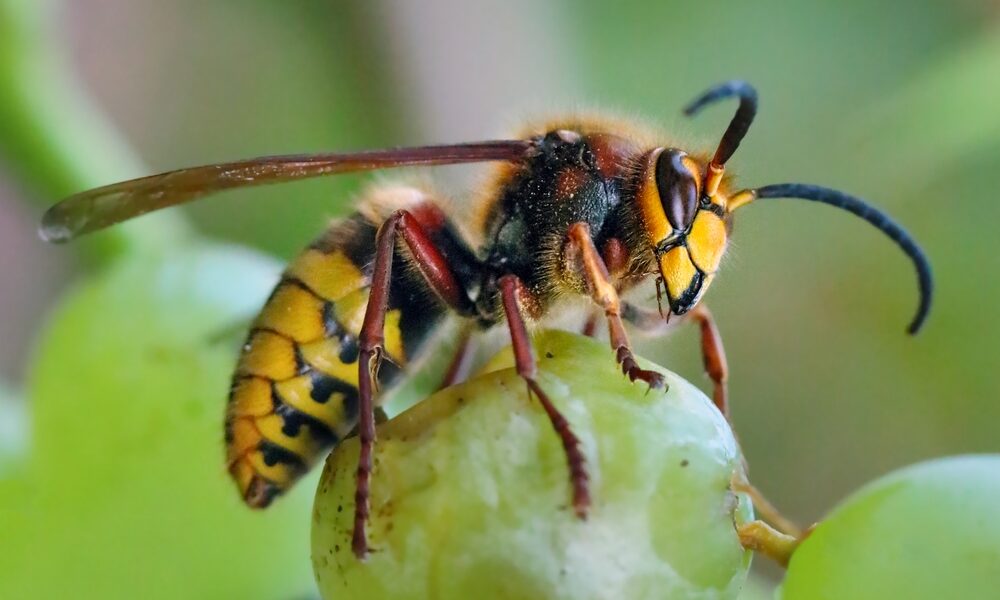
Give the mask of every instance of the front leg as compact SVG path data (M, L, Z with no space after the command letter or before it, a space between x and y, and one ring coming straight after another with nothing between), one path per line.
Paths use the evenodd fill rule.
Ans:
M728 379L728 366L720 334L710 311L704 305L700 305L688 312L689 318L693 319L699 324L704 368L713 383L713 401L715 405L728 421L730 420L727 383Z
M661 389L666 387L665 379L662 374L639 367L631 350L622 319L622 305L607 268L591 237L588 224L580 222L571 226L567 234L567 242L564 251L573 264L579 264L582 275L587 284L591 297L604 311L608 323L610 343L623 372L631 381L642 380L652 388Z
M713 403L724 416L729 419L729 409L727 385L728 379L728 367L721 336L710 312L704 305L699 305L683 316L685 324L690 319L699 324L704 370L713 383ZM655 311L622 302L622 317L634 327L646 334L654 336L662 335L675 326L679 321L668 322Z

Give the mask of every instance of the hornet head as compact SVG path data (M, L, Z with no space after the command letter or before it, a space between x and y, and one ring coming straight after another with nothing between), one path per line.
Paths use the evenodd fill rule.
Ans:
M671 313L681 315L694 307L710 285L726 248L731 216L726 210L726 198L716 190L711 196L703 191L704 172L711 169L710 165L700 166L696 160L682 151L671 148L657 148L648 155L643 180L639 187L637 196L645 234L659 270L659 277L665 289Z
M777 184L730 193L722 187L725 164L740 144L755 116L757 109L757 92L744 81L729 81L709 89L684 109L685 114L692 115L707 105L724 98L737 97L740 104L710 161L698 161L678 149L659 147L646 154L635 196L645 240L658 268L657 289L665 287L671 313L680 315L692 309L699 301L713 279L725 250L732 223L732 212L758 199L791 198L813 201L845 210L865 220L893 240L908 256L916 268L920 295L918 310L908 329L911 334L919 330L929 311L932 292L932 279L929 263L923 252L905 230L884 213L860 199L838 191L814 185L798 184Z

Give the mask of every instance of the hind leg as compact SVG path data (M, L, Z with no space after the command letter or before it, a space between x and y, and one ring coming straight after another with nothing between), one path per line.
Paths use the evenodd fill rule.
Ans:
M402 209L393 212L378 230L371 287L363 323L359 337L359 422L360 454L356 477L355 512L352 548L357 558L364 558L368 551L365 528L369 512L369 487L372 468L372 452L375 439L375 421L373 407L374 382L385 350L385 322L393 273L393 263L397 242L401 240L411 255L412 263L422 276L428 286L448 308L460 314L469 315L473 312L472 302L458 278L449 259L433 238L434 226L445 222L443 211L427 202L414 211Z

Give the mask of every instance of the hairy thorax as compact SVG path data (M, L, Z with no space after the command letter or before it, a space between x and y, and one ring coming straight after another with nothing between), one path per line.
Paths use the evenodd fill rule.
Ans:
M538 152L522 165L503 167L493 183L494 196L489 204L482 223L485 241L480 255L485 265L479 303L481 314L498 315L499 303L495 290L497 278L508 273L516 274L528 287L538 301L532 312L543 313L560 296L583 291L577 270L567 264L564 250L568 228L576 223L587 223L598 248L625 235L628 208L622 205L622 193L632 174L640 149L631 139L577 126L576 129L556 128L538 135ZM615 247L625 254L622 260L628 260L625 243Z

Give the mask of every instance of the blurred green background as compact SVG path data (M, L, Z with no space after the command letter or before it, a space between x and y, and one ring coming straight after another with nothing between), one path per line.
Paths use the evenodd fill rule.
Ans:
M662 126L674 144L711 150L732 113L731 107L711 109L693 123L682 120L678 108L709 84L737 76L755 83L762 99L758 119L729 167L746 186L797 180L835 187L869 198L904 224L928 252L938 281L935 303L926 329L913 339L903 333L917 301L912 267L888 241L852 216L802 202L762 203L740 213L722 275L706 298L720 324L730 364L733 415L755 482L792 517L806 524L819 518L851 489L895 467L938 455L1000 450L998 361L1000 269L1000 205L991 196L1000 183L1000 4L991 0L891 2L535 2L520 0L487 3L311 0L296 2L105 0L0 0L0 470L0 533L37 544L3 544L0 578L23 568L63 521L50 516L47 502L77 518L44 483L65 467L79 475L67 488L89 497L111 487L93 485L92 470L116 469L113 457L86 458L91 423L130 431L139 454L147 437L110 403L103 409L86 394L87 377L132 348L126 339L193 328L167 348L180 354L190 343L211 354L196 365L183 365L155 391L145 377L94 383L105 395L135 391L140 412L183 391L192 410L170 413L193 439L157 450L174 459L187 451L206 473L222 476L220 434L201 424L220 423L232 345L205 347L207 338L251 315L278 263L196 240L178 216L182 214L207 238L237 243L286 261L335 217L346 213L363 178L354 176L228 194L67 247L48 247L34 236L43 207L76 190L154 171L256 155L481 139L502 135L527 116L596 107L642 116ZM203 523L163 527L164 537L192 527L212 568L257 572L244 583L264 598L308 592L306 568L291 574L274 555L297 546L308 525L308 492L280 517L225 521L225 527L268 530L235 541L243 559L211 529L213 511L206 509ZM702 383L696 332L683 329L668 339L641 342L641 352ZM219 259L228 278L206 272L182 285L169 286L171 269L204 268L201 249ZM458 199L477 183L475 166L435 171ZM138 500L101 516L125 529L142 527ZM89 566L86 560L66 578L86 590L88 573L114 573L115 565ZM203 281L241 278L256 278L243 293L238 280L207 293ZM72 562L87 553L69 536L61 560ZM184 545L178 541L151 558L170 564ZM50 375L71 372L82 378L52 383ZM208 304L183 304L186 289ZM87 366L71 365L88 347ZM136 297L115 295L131 285ZM88 329L97 312L105 321ZM135 548L122 541L124 558Z

